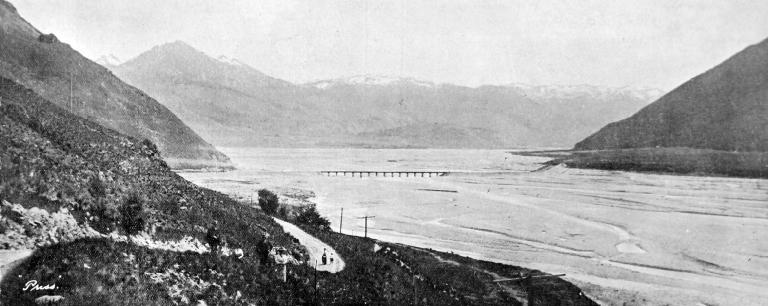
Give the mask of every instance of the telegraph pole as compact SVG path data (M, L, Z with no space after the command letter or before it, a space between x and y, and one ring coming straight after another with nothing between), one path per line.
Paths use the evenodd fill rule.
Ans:
M365 219L365 236L363 237L367 238L367 227L368 219L372 219L376 217L374 216L366 216L368 215L361 217L357 218L360 219Z
M343 216L343 206L341 209L340 223L339 228L339 233L342 233Z
M71 69L70 70L69 85L70 89L69 102L69 108L70 112L73 112L72 108L73 106L73 73Z
M417 292L416 283L416 276L414 273L413 278L413 292L414 300L413 304L416 305L418 304Z

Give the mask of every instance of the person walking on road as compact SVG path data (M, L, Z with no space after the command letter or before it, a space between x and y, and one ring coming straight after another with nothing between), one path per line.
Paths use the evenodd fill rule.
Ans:
M326 249L324 248L323 254L321 258L322 265L326 265L327 263L327 258Z

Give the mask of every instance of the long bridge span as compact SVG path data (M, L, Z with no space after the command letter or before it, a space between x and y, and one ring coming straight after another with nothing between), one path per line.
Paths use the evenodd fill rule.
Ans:
M350 171L348 170L329 170L325 171L321 171L321 174L328 176L345 176L350 175L353 177L357 176L362 178L364 175L368 177L376 177L381 175L383 177L432 177L445 176L449 174L449 171L385 171L363 170Z

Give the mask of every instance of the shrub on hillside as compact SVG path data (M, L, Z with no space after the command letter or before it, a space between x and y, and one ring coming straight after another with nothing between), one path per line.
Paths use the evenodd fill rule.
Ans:
M167 214L174 216L178 214L180 210L180 207L182 202L181 198L175 195L170 195L163 198L160 202L159 208Z
M122 217L121 222L122 227L128 235L133 235L138 233L144 229L145 221L144 210L144 199L137 193L134 192L130 193L121 207L120 212Z
M262 189L258 191L258 203L261 208L265 213L270 215L275 214L279 206L278 196L272 192L266 189Z
M152 153L149 155L154 155L159 153L159 149L158 148L152 141L148 139L143 139L140 144L144 147L145 147Z
M315 204L309 204L311 205L306 205L299 208L299 213L296 219L296 223L317 227L321 229L328 229L330 226L330 221L320 215L316 208Z
M279 218L286 220L288 220L290 216L290 211L287 206L283 205L279 207L277 214Z
M101 198L105 196L106 194L106 186L102 180L97 177L92 177L89 182L88 190L92 197L97 198Z
M115 223L120 219L120 213L115 205L103 198L94 199L93 205L90 210L91 216L91 226L97 231L101 233L108 233L113 231L115 227Z

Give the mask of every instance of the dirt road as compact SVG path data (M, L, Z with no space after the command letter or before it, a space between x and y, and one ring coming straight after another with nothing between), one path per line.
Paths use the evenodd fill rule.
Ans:
M299 240L299 242L307 248L311 259L307 263L314 267L317 262L317 271L326 271L332 273L336 273L342 271L345 266L343 259L329 246L323 242L305 232L296 226L292 224L275 218L274 220L283 227L283 230ZM327 264L323 265L321 260L324 250L328 256L332 256L333 262L331 263L329 258Z
M25 250L0 250L0 281L4 278L6 274L22 261L24 259L32 254L33 250L23 249Z

